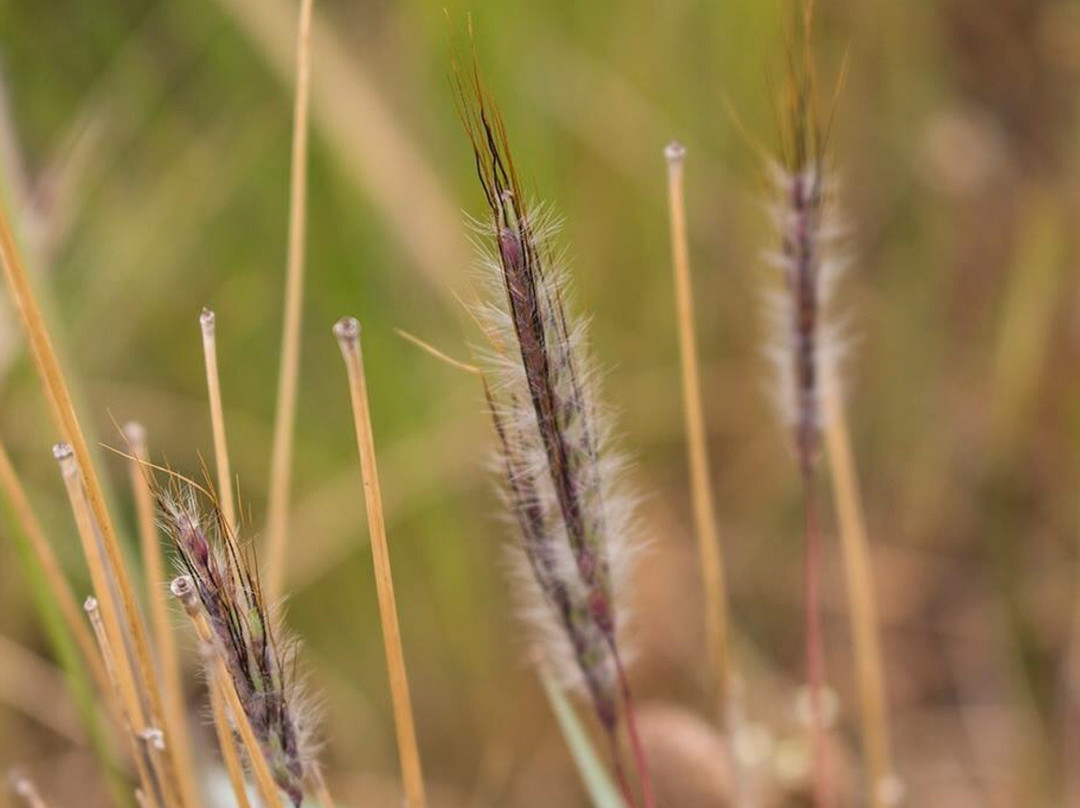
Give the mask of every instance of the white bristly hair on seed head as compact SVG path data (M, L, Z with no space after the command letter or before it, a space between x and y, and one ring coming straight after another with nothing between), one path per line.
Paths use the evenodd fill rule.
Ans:
M547 207L528 204L514 170L501 118L475 75L463 81L458 75L462 117L472 144L489 216L474 226L474 239L480 250L480 283L484 300L473 311L488 341L478 352L484 369L485 390L499 438L498 462L504 493L518 533L518 583L524 612L563 683L581 685L592 701L601 722L612 733L617 722L618 680L623 659L617 636L624 619L619 598L626 577L635 531L632 500L623 492L621 457L610 449L610 416L599 403L597 372L588 356L586 321L570 315L564 255L551 246L560 223Z
M798 171L789 171L776 162L770 168L773 201L769 206L770 219L777 232L780 246L764 254L764 264L779 271L778 286L766 294L766 316L769 334L767 354L774 367L778 407L785 423L793 430L801 465L812 464L818 451L819 437L826 418L825 396L841 394L830 387L840 384L840 364L845 352L845 325L836 317L834 294L839 276L846 270L848 260L840 243L844 232L835 220L833 184L815 158Z

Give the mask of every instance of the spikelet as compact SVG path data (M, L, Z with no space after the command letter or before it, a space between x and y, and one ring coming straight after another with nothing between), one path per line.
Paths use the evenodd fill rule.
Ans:
M296 807L302 804L303 785L313 763L310 720L295 670L296 643L283 637L264 600L256 560L250 545L244 547L229 530L217 506L209 508L210 516L204 516L194 484L174 481L168 489L155 491L162 525L177 550L180 570L192 580L198 599L213 631L217 645L255 735L278 785Z
M835 319L833 295L836 280L848 262L840 244L842 230L836 220L833 201L834 185L827 172L825 149L828 131L822 129L816 107L814 72L808 41L801 59L794 44L790 45L788 83L780 118L782 127L779 159L770 165L772 200L770 211L780 247L765 254L765 262L782 273L783 290L769 296L769 315L772 337L769 353L775 367L779 405L786 423L792 430L801 471L806 476L817 462L826 409L823 404L828 385L838 383L838 363L842 355L842 327ZM812 3L806 3L805 33L808 37Z
M529 615L563 682L583 685L605 727L612 732L617 720L619 652L616 596L626 572L627 551L633 531L631 504L619 488L621 460L609 450L608 419L598 403L596 372L587 358L585 321L569 316L564 259L551 246L559 223L549 210L527 202L512 161L503 122L473 63L467 70L455 61L454 73L461 117L470 140L489 216L475 225L485 299L474 311L489 343L479 351L485 368L485 390L499 441L498 463L508 506L516 524L524 574L520 576Z

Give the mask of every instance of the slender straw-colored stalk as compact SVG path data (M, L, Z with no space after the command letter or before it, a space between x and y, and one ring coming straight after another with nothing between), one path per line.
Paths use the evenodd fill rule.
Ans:
M235 536L237 526L237 514L225 428L220 380L218 370L215 327L215 313L211 310L205 307L200 316L200 320L214 445L215 459L218 481L218 497L221 511L228 531Z
M256 785L266 808L283 808L279 790L274 780L268 763L242 704L210 625L199 604L193 583L190 578L182 576L172 580L171 591L180 602L195 628L202 650L211 669L211 677L220 687L234 724L242 740L255 776Z
M310 35L313 0L301 0L297 44L297 78L293 125L288 244L288 258L282 347L270 474L267 569L266 584L269 604L276 602L282 594L287 558L287 535L293 440L300 355L300 338L304 285L304 250L306 214L309 88L310 84Z
M669 170L668 179L670 220L685 424L693 507L705 598L705 618L707 658L714 672L719 700L719 715L731 719L733 678L730 659L728 602L723 561L712 494L712 481L708 457L697 352L684 194L683 170L686 148L674 141L665 150Z
M852 633L861 706L864 751L868 776L868 804L873 808L884 808L889 805L897 786L890 748L883 656L880 642L878 614L867 534L845 414L836 384L830 384L825 395L826 419L825 438L837 514L851 617Z
M106 694L110 691L109 682L94 641L78 603L20 481L4 445L0 442L0 486L11 505L12 511L42 570L46 584L101 693Z
M144 698L140 696L127 654L130 643L130 635L121 622L117 601L115 578L108 567L101 546L102 542L88 503L79 464L69 444L61 443L54 447L53 452L60 468L95 593L95 613L100 609L101 620L108 640L108 646L113 652L111 659L105 656L99 636L98 645L111 681L113 681L125 715L135 733L149 726Z
M177 766L177 775L186 805L195 806L200 802L187 717L181 668L165 588L167 580L155 518L154 501L146 471L149 461L145 430L140 423L128 422L123 431L132 456L129 462L129 475L136 507L139 534L145 575L151 627L155 640L164 699L164 719L173 745L172 754Z
M812 467L806 467L803 472L804 500L804 592L806 661L812 748L812 782L815 808L831 808L834 804L824 711L825 670L824 643L821 609L821 536L818 500Z
M138 736L141 731L137 727L119 678L119 671L122 667L113 649L101 612L99 600L91 596L86 599L84 607L94 632L99 650L111 682L112 690L123 707L123 718L125 725L125 733L145 799L150 806L162 806L165 800L161 794L161 784L152 773L145 748L139 743Z
M24 801L29 808L49 808L49 804L42 796L31 779L25 775L13 772L9 777L9 783L12 790L18 797Z
M236 739L230 727L222 684L211 674L208 684L213 720L221 754L236 798L238 808L251 808L242 765L236 743Z
M89 447L78 421L71 395L20 256L5 213L0 205L0 257L7 282L20 315L27 341L30 347L57 429L70 445L85 477L86 490L94 518L100 528L106 557L115 577L124 618L133 638L134 658L131 665L151 703L151 718L162 715L161 701L152 672L149 646L139 613L137 600L125 566L114 526L107 508L104 491L93 466Z
M319 803L321 808L334 808L335 804L330 793L323 774L321 770L316 766L310 778L311 786L315 796Z
M338 340L347 370L354 423L360 460L383 636L388 669L404 788L408 808L425 808L426 799L396 607L388 544L385 527L361 345L359 324L354 318L343 318L334 325L334 333Z

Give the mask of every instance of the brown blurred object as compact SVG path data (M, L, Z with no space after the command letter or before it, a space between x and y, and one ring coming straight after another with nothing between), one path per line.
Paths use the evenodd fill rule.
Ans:
M1064 141L1070 131L1074 80L1069 62L1062 61L1063 39L1070 33L1060 3L1053 0L940 0L944 26L954 65L955 77L962 92L976 102L990 109L1000 121L1026 171L1052 172L1060 166ZM1075 19L1071 27L1073 36L1078 35Z
M731 800L732 775L727 745L707 722L698 716L679 707L653 702L639 707L639 728L646 752L659 806L686 808L725 808L733 804Z

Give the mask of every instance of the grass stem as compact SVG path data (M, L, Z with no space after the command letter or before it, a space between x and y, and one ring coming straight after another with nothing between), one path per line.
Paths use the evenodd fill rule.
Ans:
M348 375L351 402L361 468L375 573L375 577L392 698L404 789L408 808L425 808L426 799L398 619L377 467L369 404L360 340L360 325L354 318L343 318L334 325L334 333L339 342Z
M251 808L247 792L247 786L235 736L230 725L222 685L211 671L208 687L213 721L221 755L237 801L237 808Z
M311 787L321 808L334 808L335 804L330 793L323 774L320 768L316 765L310 777Z
M296 54L297 77L293 124L288 235L288 251L282 347L270 473L267 568L266 583L269 603L275 603L280 597L283 589L287 557L288 510L290 490L293 442L300 355L300 338L304 290L308 131L308 115L310 80L310 35L313 0L301 0Z
M815 808L829 808L833 805L823 702L825 681L824 642L822 623L820 588L821 554L821 534L817 500L812 467L808 467L803 476L804 496L804 594L806 662L810 711L810 726L812 753L812 782Z
M214 447L219 502L222 515L229 532L235 535L237 527L237 511L225 429L221 388L217 359L215 315L212 310L204 308L200 316L200 320Z
M91 632L86 623L81 609L40 522L35 514L4 445L0 442L0 488L9 502L17 523L25 536L43 572L43 576L68 630L75 641L91 674L101 693L108 694L110 690L109 682Z
M256 785L266 808L283 808L279 790L274 780L268 763L242 704L210 625L199 603L193 582L185 575L172 580L171 592L180 602L195 628L202 650L211 669L211 678L220 689L231 714L232 720L242 740L255 776Z
M612 650L614 656L619 686L623 702L625 721L632 754L634 760L643 794L644 808L656 808L657 804L655 798L650 774L643 744L637 727L636 708L626 671L619 654L613 645Z
M41 795L33 781L27 776L20 773L12 773L9 777L9 784L13 792L30 808L49 808L49 804Z
M130 451L129 474L136 512L152 631L162 685L165 724L172 743L172 756L176 763L179 784L186 805L197 806L200 802L187 715L181 667L165 589L167 578L155 519L154 500L146 470L149 459L145 430L140 423L128 422L123 431Z
M863 744L868 776L868 805L872 808L887 808L889 791L894 790L895 776L890 749L886 692L878 613L868 539L844 409L836 385L832 383L826 391L825 400L826 415L825 438L838 521L851 618L851 625L861 709Z
M89 619L97 641L99 650L111 683L111 691L116 699L120 703L126 738L146 803L155 808L165 805L165 801L161 791L161 784L156 777L146 754L146 748L138 741L142 730L136 723L136 719L120 678L120 672L123 666L108 635L108 630L103 619L99 600L91 596L86 599L84 609Z
M719 713L723 722L732 711L729 706L733 694L733 681L729 652L729 619L724 567L713 500L711 474L708 457L697 352L684 194L684 168L685 150L681 144L673 142L664 150L667 160L670 221L685 424L693 508L705 598L705 627L707 660L716 678Z
M79 423L68 386L13 236L5 211L0 205L0 257L6 280L17 308L30 349L48 401L51 414L59 432L69 444L83 475L90 508L101 533L104 552L115 577L124 620L129 628L133 641L134 658L132 666L151 705L151 718L162 715L161 701L152 672L148 642L139 612L136 596L125 567L117 535L106 505L104 490L93 467L90 449Z

